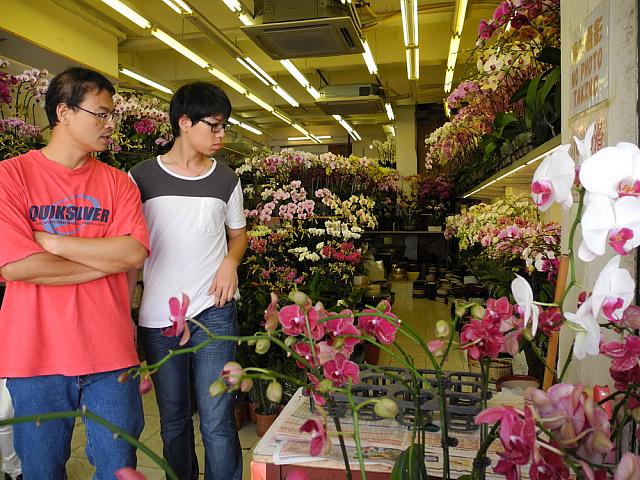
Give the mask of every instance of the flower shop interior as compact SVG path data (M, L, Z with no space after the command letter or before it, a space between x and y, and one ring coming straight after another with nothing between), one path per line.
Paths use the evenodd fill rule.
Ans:
M173 143L168 113L170 97L182 85L196 81L212 82L224 89L232 103L231 126L215 159L233 168L242 183L249 244L239 271L237 359L242 383L221 372L223 391L233 396L246 479L423 478L640 479L636 417L640 422L640 324L635 247L640 244L640 162L638 113L639 5L635 0L72 0L2 0L0 19L0 160L45 146L50 134L42 104L51 77L73 65L96 69L116 85L115 113L120 117L106 151L95 153L98 159L126 172L142 160L166 153ZM91 479L95 470L86 456L83 418L77 418L67 469L68 480ZM144 396L145 426L139 440L161 457L160 419L153 390ZM172 478L165 466L139 449L137 471L149 479ZM134 321L145 287L141 275L131 304ZM202 466L205 448L196 427L196 452ZM296 330L291 307L307 326Z

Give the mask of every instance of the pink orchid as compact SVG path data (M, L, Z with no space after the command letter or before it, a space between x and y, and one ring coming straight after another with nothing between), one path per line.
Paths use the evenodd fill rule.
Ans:
M133 468L129 467L124 467L117 470L114 474L116 480L145 480L148 478L142 473L137 471Z
M145 376L140 379L140 380L138 389L140 394L144 395L148 393L152 390L153 386L152 382L149 377L150 376Z
M631 369L638 365L638 358L640 358L640 338L635 336L628 336L622 342L614 341L600 344L600 352L607 357L612 358L611 369L617 371L626 371Z
M353 385L359 383L360 375L360 371L357 364L347 359L341 354L336 354L335 359L327 361L323 366L325 377L331 380L334 386L338 387L344 385L350 380Z
M486 317L482 320L474 319L463 326L460 339L462 345L461 349L468 350L468 355L472 358L477 360L481 358L496 358L501 350L504 342L504 337L500 331L500 322L495 322Z
M619 322L620 326L624 327L628 327L634 329L640 329L640 307L634 305L630 305L624 312L621 321Z
M345 336L343 340L344 345L352 347L361 342L361 339L352 337L346 337L351 335L359 336L360 332L354 324L354 318L351 310L342 310L339 315L349 315L348 317L338 318L324 322L325 330L334 337L338 337ZM331 315L335 315L333 312Z
M317 352L317 356L321 366L330 360L332 360L337 356L338 350L332 346L326 341L321 341L316 344Z
M305 317L305 310L301 307L295 304L294 304L283 307L278 313L279 321L283 328L283 333L290 336L307 335L307 327ZM311 307L307 312L309 327L312 331L312 335L315 339L314 331L317 327L318 311Z
M239 363L234 361L226 362L221 372L221 376L225 379L228 384L233 387L238 387L242 381L242 377L244 372L242 367Z
M306 373L309 380L314 387L313 389L304 389L305 396L311 394L316 405L320 406L324 406L326 402L325 398L322 394L317 391L320 384L320 380L314 375L310 373Z
M640 456L634 454L630 452L625 452L622 456L614 474L613 480L634 480L640 478Z
M493 34L495 30L495 25L491 24L484 20L481 20L481 21L478 28L478 36L481 40L485 40L491 37Z
M182 304L177 297L172 297L169 299L170 319L172 323L172 326L167 328L162 331L163 336L169 337L182 335L178 345L183 346L189 341L190 335L190 331L186 324L186 315L190 300L187 294L182 293Z
M387 319L376 315L368 315L364 316L359 316L358 325L364 332L374 336L383 344L388 344L393 343L397 329L396 325ZM381 312L386 315L398 319L390 310L390 306L388 302L382 302L377 306L385 309ZM379 314L381 310L366 309L361 311L364 313Z
M487 303L485 315L489 317L492 320L505 320L510 317L513 313L513 306L509 302L508 297L502 297L498 299L491 298L487 300Z
M310 450L310 456L318 456L330 449L331 445L328 441L328 437L325 424L321 419L313 418L315 419L310 419L303 423L299 430L302 433L311 433Z
M539 317L539 327L542 332L547 336L551 336L555 332L560 330L563 321L561 313L559 307L551 307L541 311Z
M540 447L535 449L529 472L530 480L565 480L570 478L570 473L568 467L564 464L564 459L556 453L545 448Z
M439 357L443 356L445 353L446 342L442 340L432 340L427 343L427 346L429 350L434 356Z
M310 344L303 342L298 342L292 346L292 350L300 356L303 357L312 368L316 368L319 364L317 357L318 351L315 352L316 356L314 359L311 348ZM307 366L298 360L296 360L296 363L299 368L307 368Z
M504 342L501 350L512 355L516 355L520 351L519 344L522 333L524 330L524 321L522 317L512 315L508 318L500 322L500 332L504 334Z
M272 292L271 295L271 302L268 306L264 313L265 325L265 330L269 332L274 331L277 327L279 323L278 306L278 296Z

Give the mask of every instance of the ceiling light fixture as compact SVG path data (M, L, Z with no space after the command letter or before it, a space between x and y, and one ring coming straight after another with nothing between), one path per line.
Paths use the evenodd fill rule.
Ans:
M317 136L314 135L310 133L308 137L313 141L318 144L320 144L322 143L321 139Z
M254 18L249 15L245 13L241 13L239 16L240 21L246 26L254 25L255 21Z
M242 10L242 6L238 0L222 0L225 4L232 12L236 13L240 13Z
M278 83L269 75L255 62L249 57L245 57L245 61L252 67L265 79L272 85L276 85Z
M179 6L175 4L170 0L162 0L163 2L178 14L181 14L181 10Z
M253 133L257 135L262 135L262 132L256 128L241 122L237 124L239 125L238 126Z
M252 93L247 91L246 96L247 98L252 101L266 110L270 112L274 112L274 108L266 102L261 99Z
M272 87L275 92L292 106L296 108L300 106L299 102L294 98L280 86L276 85Z
M444 83L444 89L445 93L449 93L451 90L460 44L466 13L468 0L456 0L455 5L454 16L452 24L452 33L447 60L447 64Z
M231 123L235 125L239 125L241 122L240 122L234 118L233 117L229 117L228 120Z
M140 27L146 29L151 27L151 23L145 18L120 1L118 0L102 0L102 2L109 6L128 19Z
M310 83L304 75L297 68L289 59L285 59L280 61L280 62L291 75L297 80L300 85L304 87L311 96L316 100L320 99L320 94Z
M406 51L407 73L409 80L417 80L419 77L419 37L418 24L419 20L418 13L418 0L400 0L401 13L403 29L404 46Z
M188 15L192 15L193 11L190 6L181 0L162 0L164 3L177 13L181 15L183 14Z
M250 72L264 84L268 86L270 85L268 81L257 71L242 58L238 57L235 59L246 69Z
M392 124L390 130L393 137L397 136L396 135L395 127Z
M287 140L290 141L303 141L308 139L309 138L305 136L303 137L288 137ZM333 136L327 135L320 135L316 136L314 135L315 138L319 140L327 139L331 139L332 137Z
M247 89L241 84L231 77L218 69L214 67L208 69L209 73L223 82L244 96L247 92Z
M377 74L378 70L376 63L374 59L367 41L365 39L361 39L361 42L365 51L362 54L364 60L368 69L369 73L373 75Z
M174 92L170 89L160 84L141 75L126 68L120 68L120 72L125 75L141 82L167 94L171 94Z
M284 122L290 125L292 124L292 121L287 117L281 113L275 110L271 112L272 114Z
M385 103L385 107L387 115L389 120L392 121L395 119L394 113L392 107L390 103Z
M313 86L310 85L306 87L306 89L310 95L315 99L313 100L317 100L319 99L321 95L320 94Z
M210 65L205 60L188 48L163 31L157 28L153 28L151 31L152 35L196 64L203 68L206 68Z
M304 128L296 123L292 123L294 124L290 125L301 133L306 136L309 136L310 133Z

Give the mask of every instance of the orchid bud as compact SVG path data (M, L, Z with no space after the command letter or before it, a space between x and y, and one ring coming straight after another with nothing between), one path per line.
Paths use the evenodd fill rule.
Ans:
M288 299L297 305L302 307L303 306L309 301L309 297L305 293L300 291L296 289L295 289L289 294Z
M230 361L225 364L222 371L222 376L226 378L227 382L231 385L237 385L241 381L243 373L243 368L239 363L234 361Z
M533 341L535 337L533 334L531 329L529 328L525 328L522 333L522 338L529 342Z
M227 389L225 382L221 379L218 379L210 385L209 389L209 393L211 397L216 397L226 393Z
M466 304L456 304L455 309L455 315L460 318L464 317L467 313L468 305Z
M285 346L290 347L295 344L297 340L296 337L291 336L287 336L284 342Z
M264 354L269 351L271 343L270 339L268 338L261 338L256 341L255 349L256 353L260 354Z
M250 391L253 387L254 384L252 379L250 378L243 378L240 384L240 389L241 391L246 393Z
M339 350L339 349L343 347L345 339L344 337L335 337L333 341L331 346L335 349Z
M152 390L153 386L149 376L146 376L140 379L139 388L139 392L142 396L148 393Z
M281 402L283 391L282 385L278 382L274 380L268 386L266 390L266 397L272 402L277 403Z
M120 383L124 383L127 382L130 376L129 372L124 372L119 375L117 380L119 384Z
M476 318L479 319L483 319L485 315L485 308L478 304L474 304L471 308L471 315Z
M324 379L319 383L317 388L320 393L328 393L332 388L332 382L328 379Z
M635 422L640 422L640 406L631 410L631 415Z
M397 403L393 400L387 397L379 398L375 404L374 409L375 414L381 417L390 419L394 418L398 415L399 409Z
M436 336L439 338L444 338L449 336L450 334L450 327L448 322L444 320L440 320L436 322L435 328Z
M257 341L254 337L253 339L247 340L247 342L246 342L248 346L252 347L256 345Z

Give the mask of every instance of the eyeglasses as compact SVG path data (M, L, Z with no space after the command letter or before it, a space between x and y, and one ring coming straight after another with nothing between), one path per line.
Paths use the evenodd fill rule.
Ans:
M115 123L117 123L119 119L119 115L114 112L107 113L105 112L96 113L74 104L69 104L70 107L77 108L83 111L93 115L98 118L101 123L107 123L112 121Z
M210 122L204 119L200 119L199 121L202 122L211 127L211 132L215 133L219 133L223 130L228 131L233 126L230 122L216 123Z

